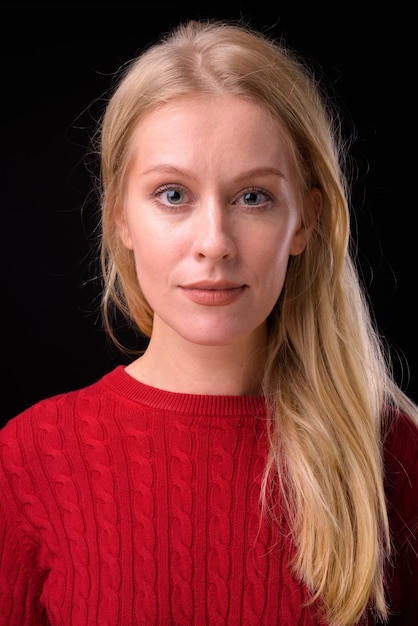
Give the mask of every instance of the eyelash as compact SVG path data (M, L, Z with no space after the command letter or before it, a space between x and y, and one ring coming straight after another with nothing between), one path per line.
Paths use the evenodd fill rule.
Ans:
M160 207L174 211L180 209L186 205L191 204L187 201L183 201L176 204L172 204L168 202L163 202L159 199L165 192L172 191L176 191L187 195L187 191L181 185L171 184L165 184L157 189L152 193L152 197ZM261 209L268 209L272 205L274 198L271 193L264 189L259 187L250 187L240 192L238 199L243 198L243 196L254 193L265 197L263 201L256 205L248 205L243 202L241 204L248 211L254 210L258 211ZM237 206L238 202L235 201L232 203Z

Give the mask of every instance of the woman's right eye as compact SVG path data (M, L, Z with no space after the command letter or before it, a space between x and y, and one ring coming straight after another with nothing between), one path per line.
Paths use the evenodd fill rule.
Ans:
M187 203L188 199L186 193L184 189L176 186L170 185L165 185L158 188L153 194L159 203L165 206L170 207L174 207L183 205Z

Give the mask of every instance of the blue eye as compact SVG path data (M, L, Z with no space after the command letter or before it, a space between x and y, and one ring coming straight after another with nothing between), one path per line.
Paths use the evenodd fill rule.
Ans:
M176 186L172 184L168 184L161 186L152 193L152 196L160 207L168 209L181 208L188 205L189 201L189 196L187 191L179 186Z
M257 191L249 191L244 194L243 195L243 199L245 204L255 206L261 204L266 201L265 200L265 194L263 194Z
M164 194L168 203L175 205L180 204L184 201L184 194L181 190L177 189L169 189L164 192Z
M258 209L262 209L270 207L273 201L273 197L270 193L263 189L253 188L252 190L251 188L242 192L237 199L236 204L249 209L253 208Z

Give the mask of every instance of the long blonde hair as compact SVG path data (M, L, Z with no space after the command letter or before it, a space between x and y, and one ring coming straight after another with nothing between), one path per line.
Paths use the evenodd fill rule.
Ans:
M280 514L270 496L277 481L296 550L293 569L320 602L330 625L354 625L369 606L383 619L387 616L384 588L384 562L389 553L390 541L383 483L382 436L385 407L395 404L418 419L416 408L391 379L388 357L375 329L350 251L349 190L344 172L345 146L340 136L338 116L324 96L308 67L287 47L243 25L209 20L204 22L189 21L164 36L125 68L109 101L102 122L100 138L102 189L102 243L101 256L104 285L103 304L104 325L115 342L119 343L113 328L113 310L118 310L147 337L152 333L153 312L138 286L133 256L120 241L115 221L115 207L122 196L130 155L132 133L140 118L159 105L187 93L233 93L256 102L281 121L286 130L299 176L300 192L318 186L323 196L322 212L305 252L290 260L284 289L268 321L270 352L264 375L264 392L268 403L270 450L261 496L263 511L278 518Z

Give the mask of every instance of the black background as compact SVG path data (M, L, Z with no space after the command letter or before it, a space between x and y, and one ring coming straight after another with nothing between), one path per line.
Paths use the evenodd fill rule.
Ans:
M261 8L261 3L230 3L226 10L207 5L161 4L55 4L2 4L1 68L1 179L3 278L2 353L2 423L39 398L87 384L125 359L106 342L96 310L98 292L90 262L97 203L89 166L90 139L115 71L183 17L242 18L251 25L286 40L327 76L343 115L345 132L357 131L352 151L357 170L353 199L356 208L353 221L361 269L379 329L385 334L393 351L396 378L413 399L418 400L418 368L416 318L417 266L417 147L416 66L417 10L404 7L382 9L298 6Z

